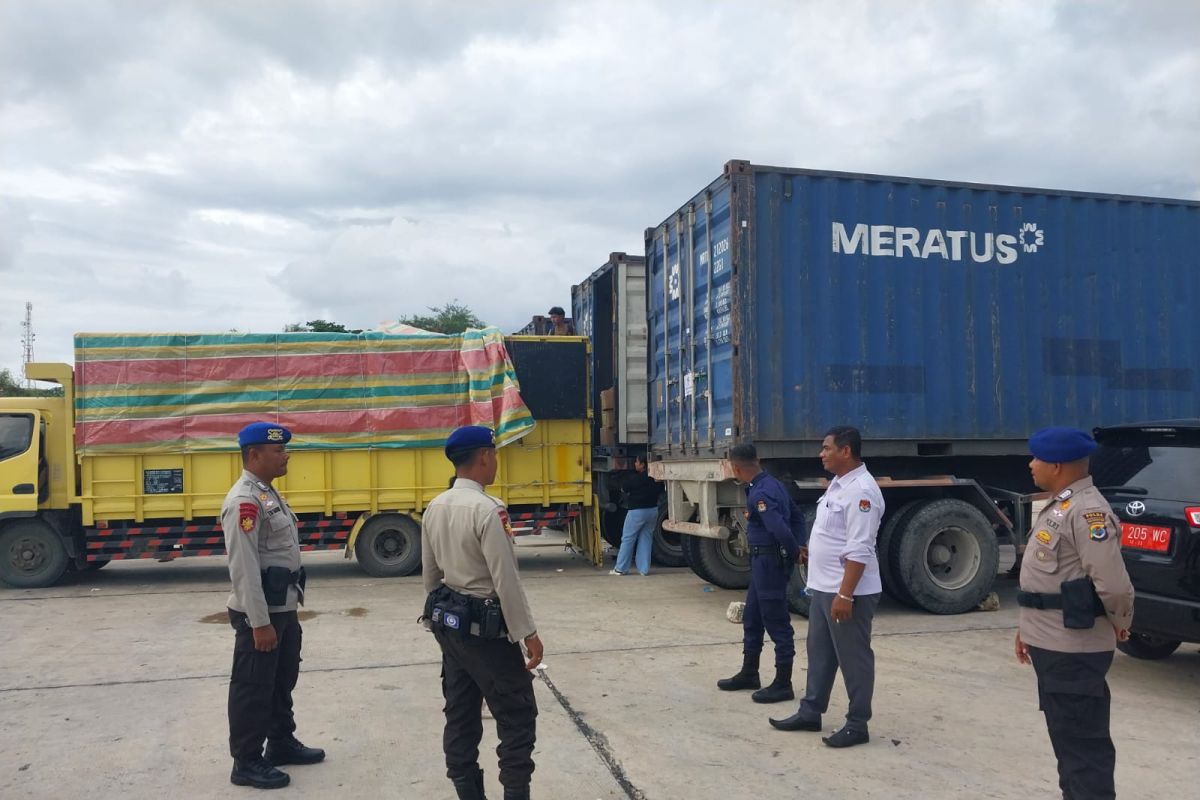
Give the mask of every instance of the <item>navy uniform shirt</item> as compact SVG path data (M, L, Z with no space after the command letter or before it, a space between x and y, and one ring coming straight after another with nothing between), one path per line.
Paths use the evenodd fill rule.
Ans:
M793 505L790 497L782 483L765 471L760 473L750 482L747 494L748 543L752 546L778 545L791 561L796 561L800 546L792 526Z

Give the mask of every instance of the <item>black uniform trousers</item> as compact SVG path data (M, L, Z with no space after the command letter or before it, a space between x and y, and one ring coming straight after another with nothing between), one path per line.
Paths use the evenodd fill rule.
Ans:
M1111 800L1114 796L1115 749L1110 734L1110 715L1111 695L1105 678L1113 660L1113 652L1077 653L1052 651L1030 646L1029 652L1038 681L1039 705L1045 716L1050 739L1057 760L1060 786L1064 800Z
M532 757L536 734L537 707L532 685L533 675L526 669L520 646L505 639L486 639L453 631L435 630L435 636L443 652L442 683L445 719L443 742L448 777L452 780L473 775L478 767L479 747L483 732L481 700L486 699L496 724L499 741L496 751L499 759L500 783L507 788L519 789L529 786L535 766Z
M775 553L751 556L751 584L747 593L743 615L743 651L748 654L759 654L764 646L764 633L769 634L775 646L775 664L788 665L793 663L795 652L794 630L792 626L786 596L787 584L794 566Z
M296 611L270 613L270 620L278 639L278 646L270 652L258 652L254 646L252 629L246 614L229 609L230 623L236 632L228 704L231 755L238 760L262 758L264 740L284 740L295 731L292 693L297 683L301 659L302 631Z

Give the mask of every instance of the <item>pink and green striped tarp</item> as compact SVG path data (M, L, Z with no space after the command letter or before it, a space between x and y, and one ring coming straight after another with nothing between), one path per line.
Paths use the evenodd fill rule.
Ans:
M466 423L493 427L502 445L531 431L535 423L520 395L518 381L499 329L489 328L452 336L366 332L359 334L299 333L259 334L76 334L76 442L80 453L123 452L154 453L236 449L236 432L248 423L261 420L283 424L294 433L290 448L379 448L440 447L453 429Z

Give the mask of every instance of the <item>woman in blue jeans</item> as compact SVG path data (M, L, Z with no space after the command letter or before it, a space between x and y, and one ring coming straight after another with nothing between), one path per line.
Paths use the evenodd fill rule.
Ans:
M658 520L658 499L661 492L661 485L648 475L646 459L640 455L635 461L635 471L625 479L621 487L622 502L628 510L625 518L620 546L615 567L609 574L616 575L628 575L631 562L635 562L638 572L643 576L648 575L650 567L653 535Z

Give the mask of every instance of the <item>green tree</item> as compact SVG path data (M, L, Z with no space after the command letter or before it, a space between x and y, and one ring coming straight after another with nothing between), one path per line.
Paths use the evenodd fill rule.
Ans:
M3 368L0 372L0 397L55 397L62 396L63 392L62 387L54 387L47 389L38 388L28 389L23 386L21 382L14 378L10 370Z
M311 332L334 333L346 333L357 334L362 332L362 329L348 329L342 324L321 319L309 321L303 324L290 324L284 327L285 332Z
M399 322L429 331L446 334L458 334L469 328L481 328L487 326L468 306L461 304L456 299L440 307L429 307L430 315L418 315L402 317Z

